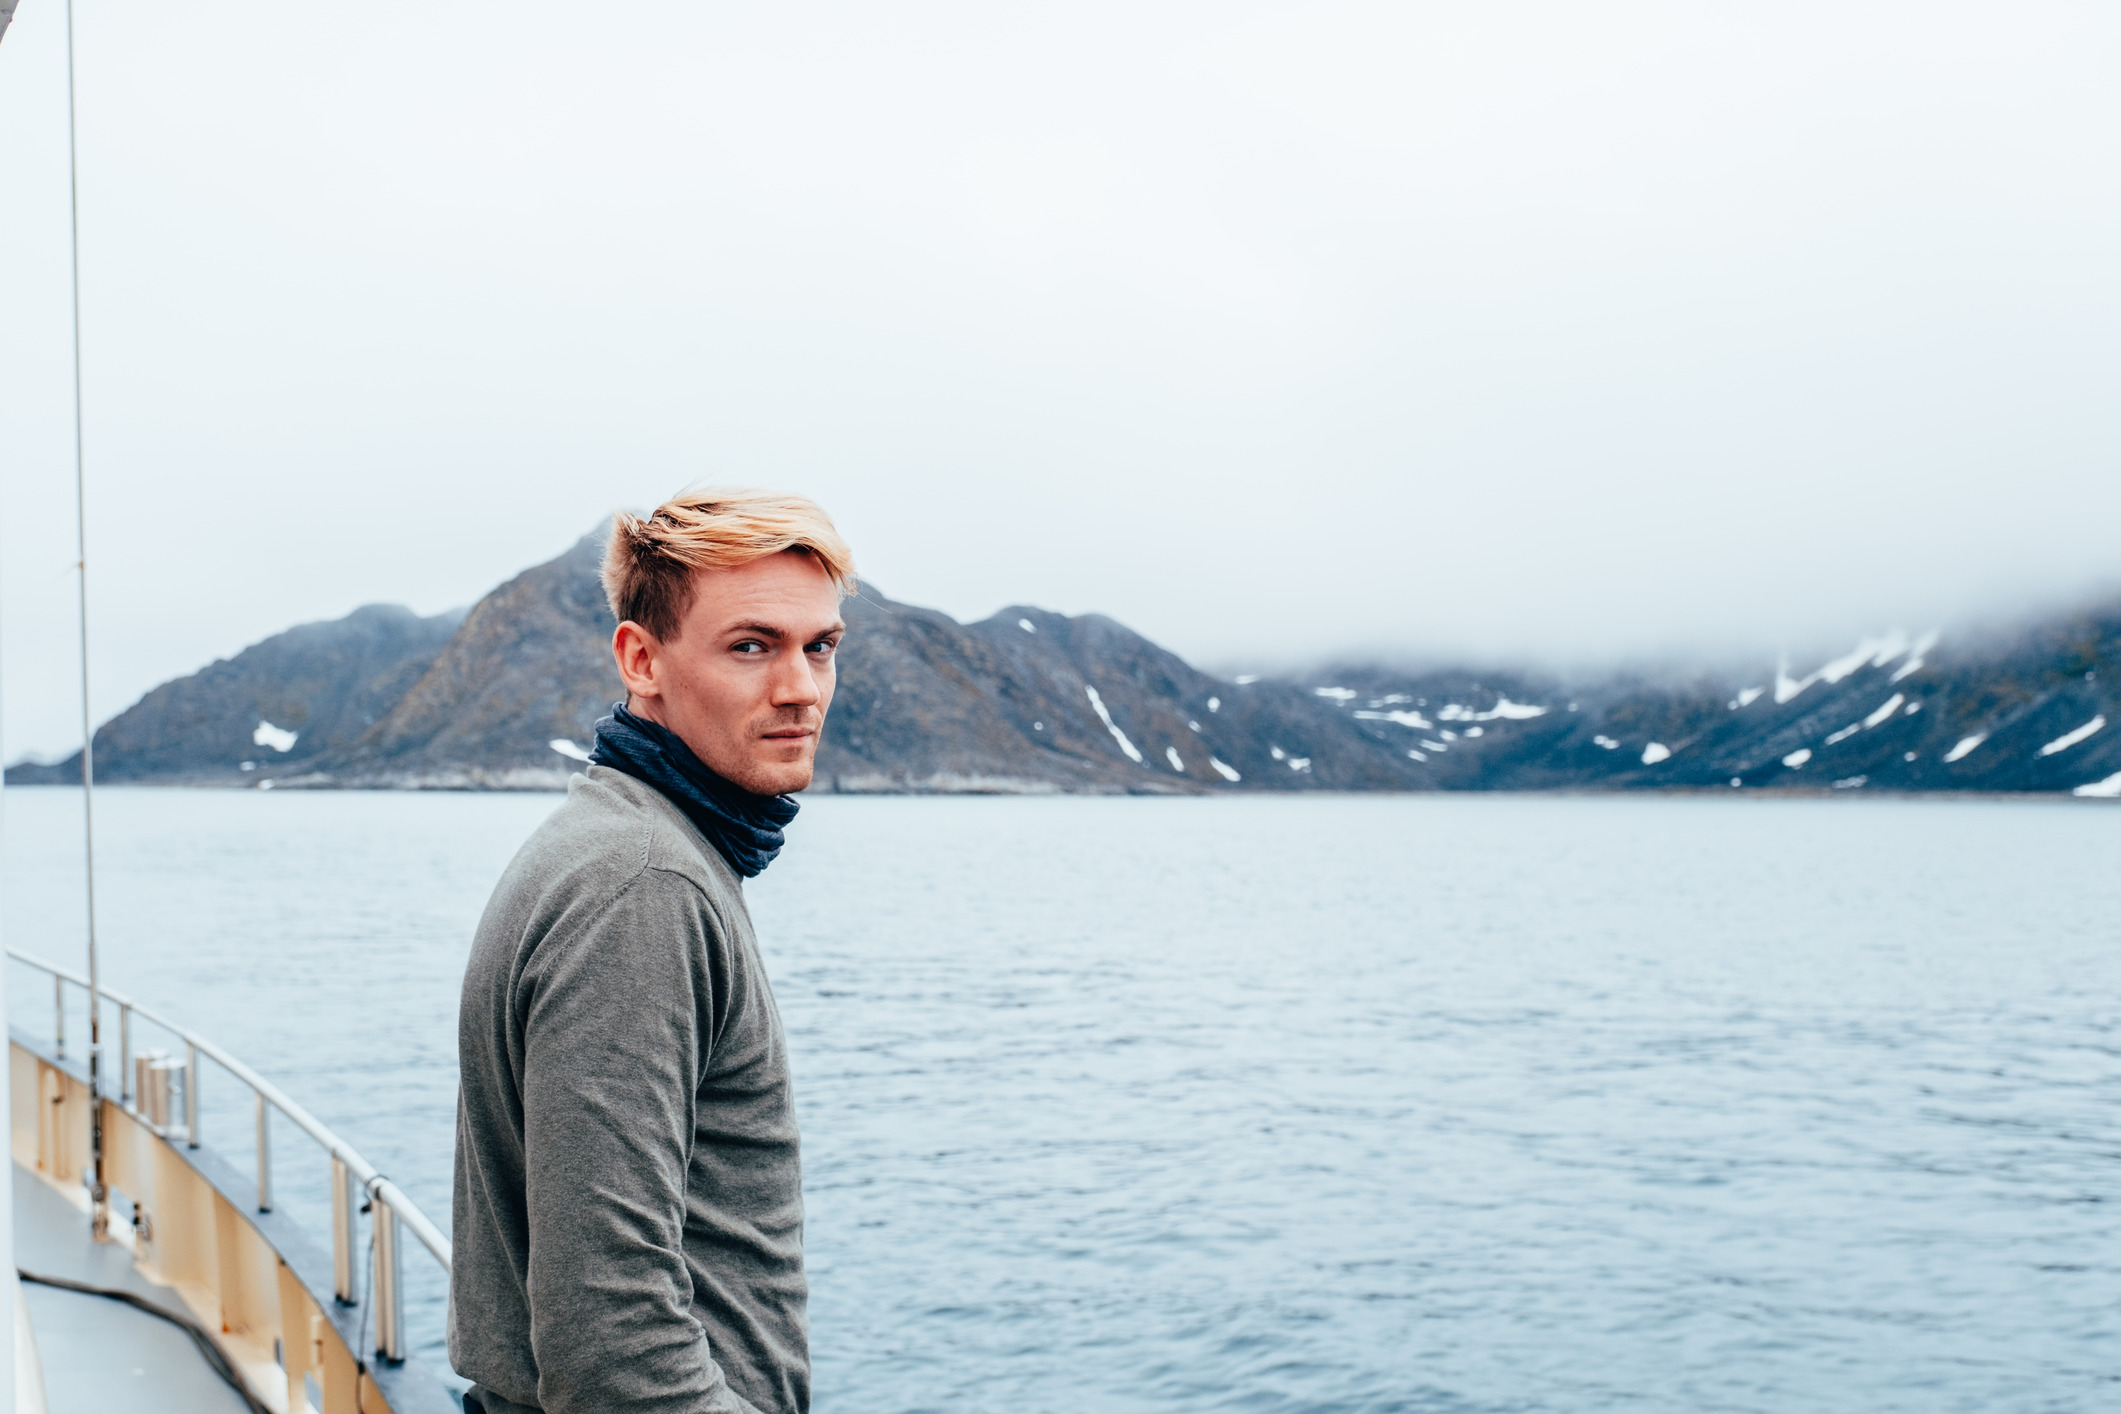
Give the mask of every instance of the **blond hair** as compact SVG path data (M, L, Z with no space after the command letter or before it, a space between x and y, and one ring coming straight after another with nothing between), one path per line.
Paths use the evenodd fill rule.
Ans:
M734 568L777 553L798 552L815 558L842 595L852 592L856 583L852 553L822 508L805 496L752 490L707 489L680 494L645 517L616 512L602 568L602 580L612 612L620 621L633 620L666 642L674 640L693 597L695 571Z

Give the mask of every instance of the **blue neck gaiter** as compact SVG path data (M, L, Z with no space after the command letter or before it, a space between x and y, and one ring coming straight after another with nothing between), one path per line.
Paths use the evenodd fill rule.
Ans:
M655 788L679 807L740 875L756 877L774 859L785 843L784 828L798 814L798 802L786 796L760 796L745 790L709 769L673 731L631 713L623 703L614 703L612 714L597 721L590 762L623 772Z

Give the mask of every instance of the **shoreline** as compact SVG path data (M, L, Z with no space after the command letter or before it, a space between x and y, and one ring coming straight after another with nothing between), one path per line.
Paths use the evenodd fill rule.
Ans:
M1545 789L1326 790L1072 790L1041 782L1028 782L1018 790L1002 784L955 789L900 787L815 788L798 793L799 798L1223 799L1240 800L1320 798L1361 799L1513 798L1518 799L1687 799L1854 800L2057 803L2095 807L2121 805L2121 798L2077 795L2074 791L1987 791L1765 786L1733 789L1708 786L1675 786L1608 789L1574 786ZM483 784L467 782L401 784L264 781L253 783L181 780L97 781L98 791L161 791L192 790L228 793L289 791L305 794L448 795L563 795L566 783ZM79 791L79 782L8 784L4 791Z

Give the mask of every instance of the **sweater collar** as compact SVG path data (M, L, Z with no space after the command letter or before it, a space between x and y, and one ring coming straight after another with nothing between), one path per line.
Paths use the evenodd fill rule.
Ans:
M741 876L756 877L777 855L785 843L783 829L798 814L798 803L787 796L762 796L747 791L708 768L680 738L665 727L634 714L622 702L595 724L595 742L589 762L618 770L658 790L678 806Z

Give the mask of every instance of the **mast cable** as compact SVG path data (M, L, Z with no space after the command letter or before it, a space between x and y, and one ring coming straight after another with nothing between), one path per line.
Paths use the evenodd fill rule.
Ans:
M109 1240L109 1204L106 1184L101 1080L100 987L96 930L93 834L93 731L90 701L88 606L86 593L85 484L83 437L79 234L73 2L66 0L66 31L74 417L76 474L78 583L83 744L81 766L83 792L87 941L92 1228L97 1241Z

